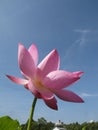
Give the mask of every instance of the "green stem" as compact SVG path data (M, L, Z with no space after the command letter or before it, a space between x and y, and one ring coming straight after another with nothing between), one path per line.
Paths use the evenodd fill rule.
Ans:
M36 104L37 98L35 97L33 101L31 110L29 119L28 123L27 130L31 130L31 125L34 113L35 106Z

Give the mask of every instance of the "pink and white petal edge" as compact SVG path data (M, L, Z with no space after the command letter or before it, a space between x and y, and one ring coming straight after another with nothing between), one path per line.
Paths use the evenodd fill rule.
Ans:
M17 84L25 85L28 84L28 80L16 77L10 75L6 75L10 80Z

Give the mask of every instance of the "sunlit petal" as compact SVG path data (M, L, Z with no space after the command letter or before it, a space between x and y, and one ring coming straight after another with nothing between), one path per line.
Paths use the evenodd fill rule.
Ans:
M33 77L35 72L35 65L33 60L31 56L25 47L21 44L19 44L18 55L18 60L19 66L22 72L26 75L30 77Z
M35 65L37 65L38 61L38 52L37 48L35 44L32 44L29 48L28 50L32 57L34 61Z
M40 70L44 73L42 74L47 75L49 72L59 69L59 65L60 59L57 51L55 50L54 50L50 52L42 61L38 66L39 69L40 67Z
M72 84L81 78L80 77L80 76L77 75L73 73L65 71L59 70L55 71L53 71L47 75L47 76L44 80L43 82L45 86L47 86L49 88L61 89L66 87Z

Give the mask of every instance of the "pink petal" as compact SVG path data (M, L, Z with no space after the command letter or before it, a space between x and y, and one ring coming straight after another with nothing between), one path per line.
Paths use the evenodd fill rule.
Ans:
M37 48L35 44L32 44L29 48L28 50L32 57L34 61L35 65L37 65L38 61L38 52Z
M43 72L38 68L36 68L35 78L41 80L39 81L43 80L44 76Z
M45 104L49 107L55 110L58 110L57 101L55 97L54 96L50 99L44 99Z
M10 80L18 84L25 85L28 83L28 80L20 78L15 77L10 75L6 75Z
M59 65L60 59L57 51L55 50L54 50L50 52L42 61L38 66L39 69L40 67L40 70L44 73L42 74L47 75L49 72L59 69Z
M85 101L81 100L83 99L79 97L79 96L72 92L68 90L54 90L54 92L56 95L57 96L61 99L65 101L72 102L80 102L80 103Z
M35 72L35 65L33 60L31 56L24 46L21 44L19 44L18 56L18 60L19 66L21 70L24 74L25 75L27 75L29 77L33 77Z
M77 72L73 72L74 76L77 76L75 77L79 76L79 77L83 75L85 73L81 71L75 71Z
M47 87L51 89L53 88L54 89L61 89L68 86L72 84L81 78L77 75L73 73L61 70L56 70L58 71L54 71L48 74L46 78L44 79L43 84Z

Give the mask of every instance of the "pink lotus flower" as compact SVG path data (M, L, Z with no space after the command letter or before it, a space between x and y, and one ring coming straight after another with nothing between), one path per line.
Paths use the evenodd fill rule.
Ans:
M43 99L47 106L51 108L56 110L58 109L57 105L57 101L54 95L65 101L74 102L83 102L83 101L79 96L72 92L64 89L75 82L80 79L80 76L84 73L80 71L74 72L68 72L63 70L59 70L60 64L60 58L58 54L57 50L52 50L41 62L37 67L38 59L38 52L37 48L33 43L28 50L21 44L19 44L18 53L18 62L21 72L24 77L25 78L20 78L9 75L7 75L8 78L14 82L18 84L24 85L24 87L31 91L33 93L35 97Z

